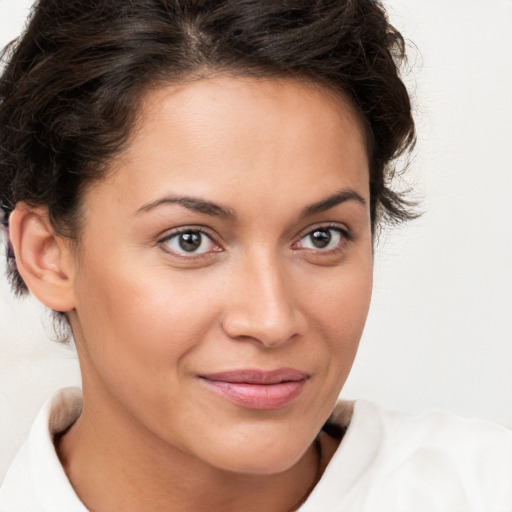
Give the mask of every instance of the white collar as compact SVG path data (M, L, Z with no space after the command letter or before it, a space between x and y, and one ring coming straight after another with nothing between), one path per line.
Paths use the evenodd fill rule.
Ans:
M80 415L82 408L82 396L79 388L65 388L45 403L43 407L38 414L31 428L29 436L14 460L6 475L0 491L0 510L7 512L34 510L41 512L87 512L86 508L78 498L68 479L57 455L53 441L55 435L67 429Z

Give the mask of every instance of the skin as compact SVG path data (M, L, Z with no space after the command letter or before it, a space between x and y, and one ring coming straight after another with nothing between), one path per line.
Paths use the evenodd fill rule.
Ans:
M311 444L331 412L352 365L368 311L372 282L372 242L369 208L369 176L365 141L359 118L347 101L322 87L290 80L261 80L222 76L153 90L144 99L138 126L126 150L118 156L106 177L86 190L82 205L83 219L78 250L59 241L70 297L68 314L77 346L83 379L84 407L81 417L59 442L58 449L67 474L81 499L92 510L288 511L298 505L318 478L317 455ZM300 370L308 376L300 394L286 405L269 411L238 406L207 387L201 374L246 368L268 370L285 367ZM181 250L175 230L204 230L201 248L193 253ZM184 196L220 205L227 215L192 202L183 205L172 201ZM310 234L319 228L332 237L326 249L314 246ZM336 446L324 438L322 464L324 468ZM325 199L337 199L320 206Z

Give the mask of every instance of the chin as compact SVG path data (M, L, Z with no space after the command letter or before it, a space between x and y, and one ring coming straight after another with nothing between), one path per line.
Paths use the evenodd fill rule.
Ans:
M217 446L215 452L211 451L207 457L212 465L229 472L251 475L270 475L285 472L298 462L313 442L315 435L306 437L304 434L295 436L272 435L270 433L263 437L253 436L248 439L229 440L224 447Z
M300 452L299 454L293 454L293 456L284 458L279 454L277 454L271 457L255 457L251 459L247 459L241 460L237 457L238 460L227 461L219 468L234 473L245 475L257 475L261 476L278 474L285 472L294 466L301 458L304 453Z

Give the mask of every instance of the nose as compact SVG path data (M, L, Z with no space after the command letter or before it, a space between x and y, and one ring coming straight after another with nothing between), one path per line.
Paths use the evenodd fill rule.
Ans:
M261 261L246 265L232 276L230 280L228 303L223 313L222 324L225 333L233 339L246 340L253 340L268 348L280 346L303 334L306 329L306 319L303 313L297 305L297 298L294 292L294 282L275 261Z

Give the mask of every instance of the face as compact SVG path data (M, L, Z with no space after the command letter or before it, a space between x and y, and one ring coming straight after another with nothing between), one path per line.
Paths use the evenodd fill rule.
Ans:
M330 413L352 365L369 306L372 278L372 246L369 207L369 174L364 138L358 117L344 100L324 89L292 81L219 77L151 91L142 104L140 122L127 149L117 158L108 176L84 193L83 224L74 277L75 309L70 315L83 373L84 396L99 419L103 410L116 410L116 421L152 436L165 446L217 468L244 473L266 474L286 470L301 457Z

